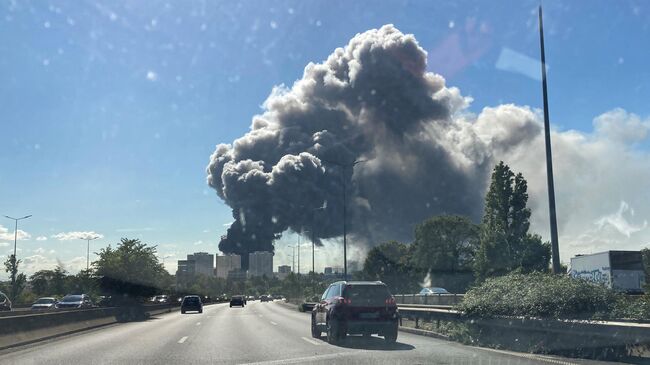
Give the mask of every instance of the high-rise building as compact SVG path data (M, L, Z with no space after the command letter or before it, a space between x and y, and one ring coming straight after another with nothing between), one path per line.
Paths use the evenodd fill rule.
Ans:
M193 254L187 255L187 259L195 262L195 274L201 274L207 276L214 276L214 255L206 252L198 252Z
M177 267L177 271L176 273L177 277L184 276L189 276L194 274L195 272L195 261L193 260L178 260Z
M194 276L195 273L196 263L194 260L178 260L177 266L176 277L177 285L183 286L190 282Z
M273 274L278 278L278 279L283 280L288 276L291 271L291 266L287 265L281 265L279 266L278 267L278 272Z
M273 274L273 253L264 251L257 251L249 254L249 268L248 272L249 276L263 276L265 275L269 278L271 278Z
M241 255L229 254L222 256L216 256L216 265L215 272L217 277L225 279L228 278L228 273L233 270L241 270Z

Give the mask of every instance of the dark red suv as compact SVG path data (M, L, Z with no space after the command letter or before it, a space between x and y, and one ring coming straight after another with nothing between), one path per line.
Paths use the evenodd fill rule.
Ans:
M379 281L375 282L355 281L342 281L331 284L323 294L319 303L314 307L311 317L311 327L312 337L319 338L323 332L327 332L327 339L329 343L335 343L345 338L347 334L362 334L366 336L377 334L383 337L388 344L396 342L398 330L398 312L395 300L386 285Z

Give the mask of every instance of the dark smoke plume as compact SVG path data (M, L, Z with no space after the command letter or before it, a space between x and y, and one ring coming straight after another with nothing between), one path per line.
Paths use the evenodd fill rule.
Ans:
M290 88L276 87L264 104L265 112L253 118L251 130L232 144L218 144L208 167L208 183L232 209L234 221L218 246L222 252L241 254L246 268L247 253L259 250L273 251L273 241L288 229L299 232L314 230L318 239L342 236L343 181L347 187L348 227L352 244L375 244L388 239L412 240L413 226L429 216L440 214L462 214L478 220L483 207L482 198L493 159L491 150L506 153L510 146L531 138L539 132L533 112L511 105L483 111L493 114L476 117L465 111L471 99L462 97L458 89L446 87L442 76L426 71L427 54L412 35L404 35L390 24L355 36L346 47L337 49L321 64L308 63L302 77ZM512 118L510 130L491 128L500 115ZM340 166L365 159L353 168Z

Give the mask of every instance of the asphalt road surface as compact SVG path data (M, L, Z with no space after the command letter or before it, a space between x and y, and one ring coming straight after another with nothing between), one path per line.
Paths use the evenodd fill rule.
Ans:
M178 312L159 315L146 321L112 325L6 351L0 354L0 364L202 364L486 364L605 364L601 362L512 353L466 346L452 342L400 332L396 345L386 346L382 338L375 336L368 338L349 336L345 342L337 346L330 345L323 339L311 339L309 315L292 310L279 303L264 303L251 301L245 308L229 308L228 304L207 305L202 314L187 313L183 315Z

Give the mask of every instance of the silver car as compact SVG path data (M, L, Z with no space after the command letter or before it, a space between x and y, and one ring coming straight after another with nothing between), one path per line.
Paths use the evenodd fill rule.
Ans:
M33 311L52 310L56 308L56 304L59 303L57 299L53 297L43 297L38 299L32 304L31 309Z

